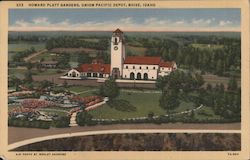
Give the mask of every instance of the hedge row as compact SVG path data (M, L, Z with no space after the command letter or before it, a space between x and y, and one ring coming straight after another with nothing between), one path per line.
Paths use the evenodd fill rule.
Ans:
M8 121L8 125L10 126L21 127L34 128L49 129L51 125L51 122L44 121L40 121L36 120L32 121L17 119L9 119Z
M26 119L9 118L8 121L8 126L21 127L34 128L49 129L50 127L63 128L69 127L70 119L69 117L61 117L61 118L57 120L50 122L52 121L46 121L36 120L30 121Z
M157 124L168 123L175 123L179 122L184 123L228 123L239 122L242 120L238 118L226 119L206 119L202 120L193 118L186 118L180 119L182 118L164 117L160 117L158 118L154 118L156 119L151 118L143 119L127 119L125 120L121 119L113 121L109 120L101 121L91 120L94 121L90 124L93 125L99 124L101 125L118 124L130 124L147 123L153 123Z

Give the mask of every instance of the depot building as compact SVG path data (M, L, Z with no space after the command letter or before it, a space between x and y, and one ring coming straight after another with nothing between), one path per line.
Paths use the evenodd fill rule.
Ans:
M111 39L111 64L104 64L103 61L94 61L90 64L82 64L76 68L72 68L65 76L69 79L84 79L88 78L90 79L107 78L112 77L116 79L141 80L157 80L158 77L162 76L166 76L178 68L175 61L166 61L162 60L160 56L126 56L125 47L125 41L123 32L119 29L116 29L113 33Z

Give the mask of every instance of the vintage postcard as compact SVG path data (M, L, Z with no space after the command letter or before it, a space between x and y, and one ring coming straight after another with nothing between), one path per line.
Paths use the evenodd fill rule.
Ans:
M0 2L1 26L0 38L1 50L1 87L0 156L3 160L14 159L83 159L150 159L249 159L250 148L249 111L249 2L245 0L234 1L218 0L205 0L203 1L26 1Z

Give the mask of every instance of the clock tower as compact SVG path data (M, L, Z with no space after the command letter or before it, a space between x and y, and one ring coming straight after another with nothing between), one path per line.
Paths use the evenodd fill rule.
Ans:
M111 42L111 76L114 78L121 78L122 76L123 63L125 59L125 50L124 37L123 33L120 29L116 29L113 33L112 35Z

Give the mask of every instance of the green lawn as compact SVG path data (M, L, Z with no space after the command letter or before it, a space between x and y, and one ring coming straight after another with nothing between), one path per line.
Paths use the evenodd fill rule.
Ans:
M8 75L13 75L19 78L23 79L25 74L27 71L27 69L25 68L9 68L8 71ZM33 69L31 70L33 75L48 75L59 74L57 73L58 69L52 69L42 70L41 72L35 69Z
M51 75L58 74L58 70L60 69L47 69L45 70L40 71L36 70L32 70L32 74L33 73L36 75ZM68 71L66 70L61 70L63 73Z
M27 71L26 69L21 69L13 68L9 68L8 71L8 75L13 75L19 78L23 79L25 74Z
M67 90L78 94L79 96L84 97L89 96L96 95L96 92L98 92L98 87L82 86L70 86L66 88L64 87L55 87L55 90L61 90L59 89L66 90Z
M27 49L31 49L29 48L33 47L36 49L34 50L40 50L45 48L45 43L31 43L25 42L21 42L19 43L14 43L8 44L8 47L9 51L7 52L18 52L23 51Z
M107 104L103 105L103 106L89 112L91 114L96 118L108 118L112 119L129 118L148 116L148 113L152 111L156 115L162 115L166 114L166 111L159 106L159 100L161 93L133 93L121 92L119 98L117 99L121 99L129 101L132 106L136 107L136 111L127 112L121 111L115 110L117 109L112 108ZM181 103L179 107L172 111L175 112L179 112L194 108L194 107L193 103L181 101Z
M82 86L81 86L71 86L67 88L67 90L79 93L80 92L82 92L90 90L97 89L97 87Z
M80 93L79 96L83 97L96 95L96 92L98 92L98 87L94 87L82 86L72 86L68 88L66 88L70 91L74 91L72 92Z
M32 58L31 60L34 61L38 61L42 59L46 60L44 61L50 61L58 59L57 58L56 54L54 53L46 52L44 53L43 53L37 56Z
M66 116L67 114L67 112L63 109L55 109L47 108L43 108L38 110L44 112L48 115L50 115L57 114L59 116Z

